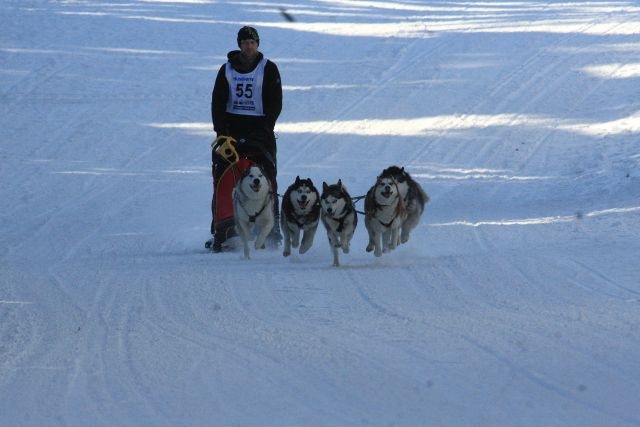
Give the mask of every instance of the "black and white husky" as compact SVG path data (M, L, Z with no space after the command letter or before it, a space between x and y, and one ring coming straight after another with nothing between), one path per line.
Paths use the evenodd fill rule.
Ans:
M272 229L274 224L273 194L270 183L259 166L252 166L245 171L235 186L232 193L236 231L243 243L245 259L250 257L248 241L253 240L253 231L255 226L258 232L255 242L255 249L260 249L264 247L266 237Z
M367 253L373 251L376 257L381 256L383 252L388 252L395 249L400 243L401 227L407 218L407 214L397 181L392 175L384 173L377 177L376 183L370 188L365 197L365 226L368 232L369 238L369 242L366 248Z
M406 218L402 222L400 239L401 243L406 243L409 239L411 231L418 225L426 205L429 201L429 197L418 183L404 169L397 166L391 166L383 170L381 176L388 176L393 178L397 185L399 192L403 199L406 213Z
M291 247L297 248L300 245L299 253L303 254L311 248L319 222L320 214L320 195L310 178L305 179L301 179L298 175L295 181L286 191L283 196L281 208L281 225L284 237L284 241L283 256L288 257L291 253ZM302 242L300 243L300 236L301 232L303 233Z
M341 248L344 253L349 253L350 247L350 242L354 234L357 224L357 215L353 205L352 199L340 179L337 184L329 185L323 181L323 189L321 197L321 219L326 229L329 242L333 256L333 265L337 267L340 265L338 253L338 248Z

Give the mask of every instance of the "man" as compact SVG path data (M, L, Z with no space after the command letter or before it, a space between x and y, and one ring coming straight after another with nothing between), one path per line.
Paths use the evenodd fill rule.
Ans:
M254 27L245 26L240 29L237 36L237 43L240 50L234 50L228 53L228 62L221 67L217 75L212 95L211 107L213 127L217 135L231 136L238 141L237 149L240 154L260 164L271 182L274 194L277 194L277 183L276 142L274 127L282 108L282 88L278 67L258 51L260 40L258 33ZM228 164L212 151L212 171L214 182L214 194L212 202L212 219L211 228L212 238L206 242L204 246L220 253L224 242L235 234L233 221L229 221L216 223L215 204L217 184ZM279 228L279 213L277 197L274 212L276 221L268 240L270 246L276 247L282 239Z

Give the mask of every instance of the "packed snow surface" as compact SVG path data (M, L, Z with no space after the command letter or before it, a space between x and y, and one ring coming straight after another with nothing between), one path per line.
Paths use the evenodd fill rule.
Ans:
M640 5L637 1L509 0L494 1L200 0L3 0L0 5L0 425L139 426L211 425L232 426L640 426ZM432 198L410 242L378 258L364 251L368 238L361 218L350 252L335 269L323 228L309 253L284 258L280 251L254 251L249 261L238 252L215 254L204 251L210 220L211 89L216 72L236 43L236 31L247 23L259 29L261 51L280 67L285 104L277 126L280 192L300 176L320 184L343 181L353 196L364 195L387 165L404 166Z

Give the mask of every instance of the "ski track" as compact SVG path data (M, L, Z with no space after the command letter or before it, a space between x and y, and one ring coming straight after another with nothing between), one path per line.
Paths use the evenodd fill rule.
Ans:
M570 79L570 75L583 66L591 63L593 59L587 55L584 60L578 64L575 60L579 55L583 55L587 49L577 49L576 54L572 55L565 54L565 57L574 61L570 62L564 62L564 64L571 64L571 67L566 66L564 74L558 76L554 76L554 85L546 85L547 88L546 93L551 92L551 88L556 89L563 86L567 86ZM531 160L546 144L549 137L555 132L552 130L548 130L539 137L535 138L533 144L525 158L521 162L521 168L528 164ZM572 115L580 105L592 95L598 91L605 83L606 79L601 79L600 81L581 94L579 99L574 102L573 106L566 111L565 116L572 117ZM542 160L542 164L547 164L550 159L550 150L547 151ZM626 21L617 25L613 25L608 32L610 32L623 25ZM602 61L613 56L611 55L601 55L598 59ZM538 96L534 98L537 101L542 97ZM556 49L561 44L555 44ZM567 41L571 41L570 37Z
M420 322L424 323L425 327L437 329L450 337L458 337L506 367L510 371L522 377L546 391L558 396L562 399L573 402L585 408L605 415L620 422L627 423L634 425L640 422L640 419L626 416L617 412L608 410L607 408L592 401L581 398L574 392L570 391L538 375L520 365L514 359L501 354L499 350L481 342L468 334L461 333L459 330L424 322L413 317L400 314L406 310L393 310L384 306L384 304L376 301L358 285L358 294L379 314L411 323ZM524 274L522 270L516 267L514 263L504 260L501 267L506 268L522 278L524 283L536 283L530 276ZM473 297L469 296L463 300L463 307L472 301ZM490 305L494 309L499 310L504 307ZM491 298L483 298L482 302L488 302ZM359 278L353 277L353 282L357 283ZM413 268L414 275L417 269Z
M419 43L430 39L416 38L410 42L394 55L394 60L391 66L380 71L378 75L370 78L371 82L375 82L376 88L371 90L364 96L354 101L349 103L332 116L332 120L339 120L349 116L360 107L370 104L382 92L388 89L389 85L394 83L397 77L397 72L411 69L414 66L422 62L431 55L442 51L447 48L446 41L439 42L433 47L429 49L420 49L416 55L416 47ZM301 147L292 151L282 163L285 170L294 167L298 164L303 163L305 158L325 135L328 132L332 129L332 125L329 124L324 127L316 130L317 135L307 138ZM376 62L377 58L371 61Z
M490 103L499 100L492 108L493 112L500 113L514 105L519 106L516 111L507 110L507 112L518 114L511 122L515 123L521 115L516 113L526 112L531 105L544 98L553 89L560 86L566 76L575 71L569 67L560 78L549 79L550 75L562 65L569 63L574 57L567 55L557 55L558 59L549 62L549 53L577 37L595 24L591 23L581 28L582 31L570 36L565 36L551 46L542 48L517 66L517 68L488 90L488 94L471 108L468 113L461 116L462 123L468 115L476 112L482 114ZM503 141L499 132L493 139L484 142L478 151L474 153L474 160L481 162L489 161L486 151L500 145L498 141ZM412 155L412 159L406 162L410 165L419 163L424 154L430 150L435 143L439 143L450 136L448 132L443 131L438 137L432 140L416 153ZM448 155L443 159L445 164L455 163L466 147L459 143L455 149L448 151ZM536 90L534 96L523 96L526 91L540 87L539 81L553 82L553 85L544 85L544 90ZM505 128L511 127L506 123ZM505 143L512 144L511 140ZM522 98L527 101L522 103ZM538 145L543 141L538 141ZM538 151L535 147L533 151ZM526 164L526 160L522 163Z

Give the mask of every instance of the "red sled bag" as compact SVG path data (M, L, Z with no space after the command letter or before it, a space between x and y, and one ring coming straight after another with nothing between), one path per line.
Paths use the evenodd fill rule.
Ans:
M255 162L247 158L241 158L236 149L236 140L229 136L219 136L212 145L213 150L216 154L218 158L216 162L214 179L213 183L214 187L214 219L216 240L223 242L235 235L234 210L232 196L233 189L245 170L255 165Z

